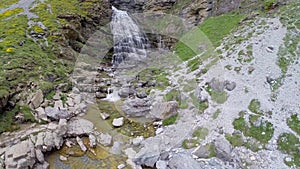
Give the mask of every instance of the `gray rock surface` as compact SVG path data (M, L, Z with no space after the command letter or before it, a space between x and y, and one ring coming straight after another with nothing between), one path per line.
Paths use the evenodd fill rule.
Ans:
M138 98L134 99L127 99L124 103L122 107L121 107L125 114L131 117L144 117L148 115L150 111L150 109L151 103L149 99L141 99Z
M99 133L96 135L97 143L98 141L101 145L106 146L111 146L112 144L112 136L108 135L110 134Z
M178 103L175 101L169 101L171 102L157 103L155 104L151 110L150 114L151 114L152 117L159 119L165 119L177 114L178 112Z
M87 152L87 149L80 137L77 136L76 139L78 145L80 146L81 150L85 152L86 150Z
M231 155L232 147L230 143L224 138L218 138L214 143L214 145L216 152L218 158L223 160L225 161L229 161L231 159Z
M84 135L91 133L93 131L93 127L94 127L93 123L87 120L80 118L75 118L71 119L68 123L68 128L67 133L69 136L73 136Z
M33 96L31 100L32 108L35 109L39 107L42 103L43 101L43 96L44 98L42 90L38 90Z
M46 115L50 118L56 120L62 119L66 119L70 118L70 114L65 110L57 108L50 107L46 107L45 110Z

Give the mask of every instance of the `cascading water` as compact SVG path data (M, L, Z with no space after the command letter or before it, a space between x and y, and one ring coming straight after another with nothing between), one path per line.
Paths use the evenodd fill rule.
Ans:
M147 37L145 35L140 29L134 21L128 14L126 11L122 11L117 9L114 7L112 7L113 11L112 19L111 24L111 30L113 35L114 45L114 51L113 58L112 62L115 66L127 60L139 60L144 59L147 55L146 49L149 45Z

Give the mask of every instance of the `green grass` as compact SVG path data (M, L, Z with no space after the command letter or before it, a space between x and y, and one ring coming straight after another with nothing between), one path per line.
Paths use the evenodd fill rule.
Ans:
M165 100L168 101L180 101L180 97L179 99L180 95L180 92L178 90L174 89L172 89L172 90L168 92L165 96Z
M204 112L209 106L209 105L208 101L203 102L199 102L199 101L193 93L191 93L190 96L192 100L193 105L198 109L200 114L203 113L204 113Z
M244 144L244 143L243 139L241 135L236 133L231 134L233 135L227 134L225 134L225 138L230 142L232 146L237 147L243 146Z
M200 64L201 66L201 60L200 62L199 58L195 58L195 59L190 60L187 65L189 67L191 71L195 71L195 70L199 69Z
M248 107L248 109L254 113L261 114L262 114L261 110L260 109L260 102L256 99L252 99Z
M224 92L220 92L212 91L210 93L212 100L213 100L219 104L222 104L226 102L227 100L227 94L224 90Z
M284 133L280 135L278 139L278 149L283 152L292 156L292 160L291 162L287 162L285 163L289 166L297 165L295 166L300 167L300 157L299 153L300 143L299 139L294 135L290 133Z
M289 127L299 135L300 135L300 121L298 119L297 114L293 114L295 115L292 115L290 119L288 119L287 123Z
M273 124L270 124L272 123L266 121L264 122L259 126L258 127L254 126L252 122L250 120L250 125L247 125L247 124L244 117L242 116L233 121L233 125L236 130L240 130L246 136L248 136L254 138L259 141L263 144L265 144L272 138L274 131Z
M208 134L209 132L207 128L198 128L193 132L192 136L198 138L196 139L200 139L204 140Z
M224 14L219 16L213 17L211 17L204 21L199 27L210 40L215 47L219 46L221 42L222 39L227 35L235 28L237 27L239 22L245 17L244 15L236 14Z
M221 111L222 110L218 109L214 112L213 117L214 120L218 118L218 117L221 112Z
M199 145L199 141L196 139L185 139L182 143L182 147L185 149L190 149L198 146Z
M182 42L178 42L177 44L176 42L175 49L176 53L179 57L181 59L184 61L185 61L197 55L196 54L190 47L189 47Z
M174 124L179 116L178 114L173 116L172 116L164 120L163 119L162 125L165 126L171 125Z

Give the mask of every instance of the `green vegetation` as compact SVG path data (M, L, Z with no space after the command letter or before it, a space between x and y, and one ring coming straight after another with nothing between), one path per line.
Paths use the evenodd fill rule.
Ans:
M147 68L138 73L138 75L136 77L138 80L147 82L147 81L151 82L152 81L156 81L155 83L156 85L154 87L160 90L164 90L168 85L169 87L169 79L167 77L168 73L167 73L163 70L159 68L155 67L150 67L148 68Z
M197 109L198 109L200 114L203 113L204 113L204 112L209 106L209 105L208 101L200 102L197 98L192 92L190 95L190 96L192 100L192 102Z
M180 101L180 92L178 90L172 89L172 90L168 92L165 96L165 100L168 101Z
M178 114L175 115L170 117L164 120L163 119L162 125L165 126L171 125L174 124L179 116Z
M199 26L200 28L211 41L214 46L216 47L220 45L222 39L233 30L233 29L237 27L239 22L245 17L244 15L236 14L224 14L219 16L213 17L211 17L206 20Z
M300 167L300 157L299 153L300 143L299 139L294 135L290 133L284 133L280 135L278 139L278 149L285 153L290 155L291 157L292 155L292 160L288 162L287 160L286 163L288 166L292 166L294 165L298 167Z
M201 66L201 60L200 62L199 58L195 58L195 59L190 60L187 65L189 67L191 71L195 71L195 70L199 69L200 64Z
M260 102L256 99L252 99L248 107L248 109L254 113L261 114L262 114L261 110L260 109Z
M25 122L35 122L35 119L32 113L32 111L28 106L24 106L16 105L15 108L9 111L6 111L2 113L0 113L0 133L2 133L8 131L13 131L19 129L19 124L15 123L14 119L15 115L16 115L19 113L24 115L24 118Z
M234 120L233 125L236 130L240 130L246 136L254 138L258 141L259 141L263 144L265 144L272 138L274 130L273 126L274 125L269 122L266 121L261 123L259 127L254 126L253 118L250 122L250 118L249 121L250 125L247 124L243 115L242 116Z
M60 98L61 96L61 100L63 104L64 107L66 105L67 97L67 95L65 94L61 94Z
M193 132L192 136L197 138L199 140L200 139L204 140L208 134L209 132L207 128L198 128Z
M289 127L299 135L300 135L300 122L297 116L297 114L293 114L295 115L292 115L290 119L288 119L287 123Z
M241 135L237 133L233 133L232 135L229 134L225 134L225 138L230 142L232 146L237 147L239 147L244 145L244 141L243 140L242 135Z
M274 5L279 1L277 0L264 0L264 8L265 10L269 10L273 8L273 4Z
M184 61L185 61L197 55L196 54L190 47L189 47L182 42L178 42L175 47L176 54Z
M214 112L213 117L214 120L218 118L218 117L221 112L221 111L222 110L218 109Z
M190 139L185 139L182 143L182 147L185 149L190 149L198 146L199 145L199 141L196 139L192 139L194 138Z
M219 104L222 104L226 102L227 100L227 93L225 91L221 92L215 91L208 86L206 89L206 90L210 95L212 100L213 100Z
M16 8L14 9L5 11L4 13L0 14L0 20L3 20L4 19L20 13L24 11L22 8Z

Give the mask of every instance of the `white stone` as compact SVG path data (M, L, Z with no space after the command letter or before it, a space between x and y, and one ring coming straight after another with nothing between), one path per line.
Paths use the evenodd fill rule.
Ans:
M60 155L59 159L62 161L67 161L68 160L67 157Z
M100 113L100 117L104 120L108 119L110 116L109 114L105 113Z
M144 139L144 137L143 136L139 136L137 137L132 140L132 144L136 146L140 145L140 144Z
M118 169L122 169L125 168L125 164L121 164L117 166Z
M116 127L119 127L123 125L124 123L124 117L120 117L120 118L113 119L112 125Z

